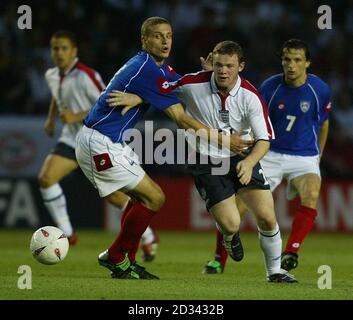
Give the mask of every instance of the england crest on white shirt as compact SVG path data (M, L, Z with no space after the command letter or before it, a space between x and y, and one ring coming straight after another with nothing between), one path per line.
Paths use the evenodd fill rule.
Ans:
M310 108L310 102L308 101L301 101L300 104L300 108L302 112L306 113Z

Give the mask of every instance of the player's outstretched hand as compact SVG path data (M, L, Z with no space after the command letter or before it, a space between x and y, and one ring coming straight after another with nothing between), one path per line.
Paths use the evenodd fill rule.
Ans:
M204 71L211 71L213 70L212 59L212 52L210 52L205 60L203 57L200 57L200 62L201 66Z
M112 107L120 106L124 106L121 113L123 115L130 110L130 109L135 107L143 102L141 98L135 94L123 92L117 90L113 90L112 92L107 94L112 98L110 98L106 99L107 104Z

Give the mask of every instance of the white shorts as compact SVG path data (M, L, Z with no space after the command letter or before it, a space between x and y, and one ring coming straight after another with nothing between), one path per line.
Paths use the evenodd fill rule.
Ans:
M77 161L86 176L98 191L100 196L104 197L120 189L130 190L135 188L138 183L143 179L145 172L140 165L138 157L129 146L124 143L113 143L110 138L93 129L83 126L77 135L76 142L76 155Z
M294 199L298 193L296 189L291 182L295 177L301 176L305 174L312 173L317 174L321 178L319 163L319 155L313 156L297 156L285 154L269 151L260 161L261 166L263 169L272 191L281 183L283 179L286 179L288 183L287 190L287 198L290 200Z

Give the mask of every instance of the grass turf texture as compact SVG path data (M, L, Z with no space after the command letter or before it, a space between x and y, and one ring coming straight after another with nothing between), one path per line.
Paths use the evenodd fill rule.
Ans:
M352 274L353 256L351 251L353 247L353 236L348 234L311 234L306 241L300 254L299 267L291 272L299 279L299 284L271 284L266 282L262 255L256 233L245 233L241 234L245 252L244 260L239 263L229 260L224 273L220 275L202 275L201 271L208 260L212 259L215 240L215 233L167 232L160 232L161 243L156 260L142 265L147 266L147 270L159 276L161 280L157 281L135 280L119 280L111 278L108 270L98 265L97 255L109 246L114 238L114 234L102 231L78 230L79 241L75 247L71 247L67 256L63 262L52 266L40 265L31 255L29 247L32 230L10 230L2 229L0 233L0 299L33 299L86 299L173 300L186 299L205 300L210 299L223 300L246 299L353 299L353 278ZM18 290L17 283L20 276L17 272L20 265L29 265L32 270L32 290ZM318 281L322 274L317 272L320 265L329 265L332 270L332 289L319 290ZM283 239L284 244L287 238L284 234ZM138 262L142 255L138 252Z

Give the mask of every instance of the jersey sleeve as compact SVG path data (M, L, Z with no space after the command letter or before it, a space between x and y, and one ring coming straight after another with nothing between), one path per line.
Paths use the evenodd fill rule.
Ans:
M151 71L143 72L132 81L130 82L129 86L126 87L126 91L136 94L141 97L143 101L148 103L159 110L164 110L172 105L176 104L180 102L176 95L172 92L173 88L167 78L156 73Z
M260 85L259 90L258 89L260 95L266 104L267 106L268 104L270 99L269 95L270 95L269 85L268 80L266 80Z
M83 73L82 72L81 86L92 105L96 102L105 86L98 72L92 70L91 74Z
M332 106L332 102L331 91L328 85L325 85L322 91L321 98L322 101L321 102L319 113L320 117L320 125L328 119L329 119L329 115L331 111Z
M254 93L248 96L247 103L248 121L252 130L254 134L254 140L256 141L261 140L265 140L270 141L274 139L274 133L271 122L268 115L268 110L266 104L260 96Z
M48 69L45 73L45 79L48 86L49 86L49 75L50 71Z
M50 84L50 80L52 73L52 69L48 69L45 73L45 78L47 85L50 90L52 95L53 95L52 90Z

